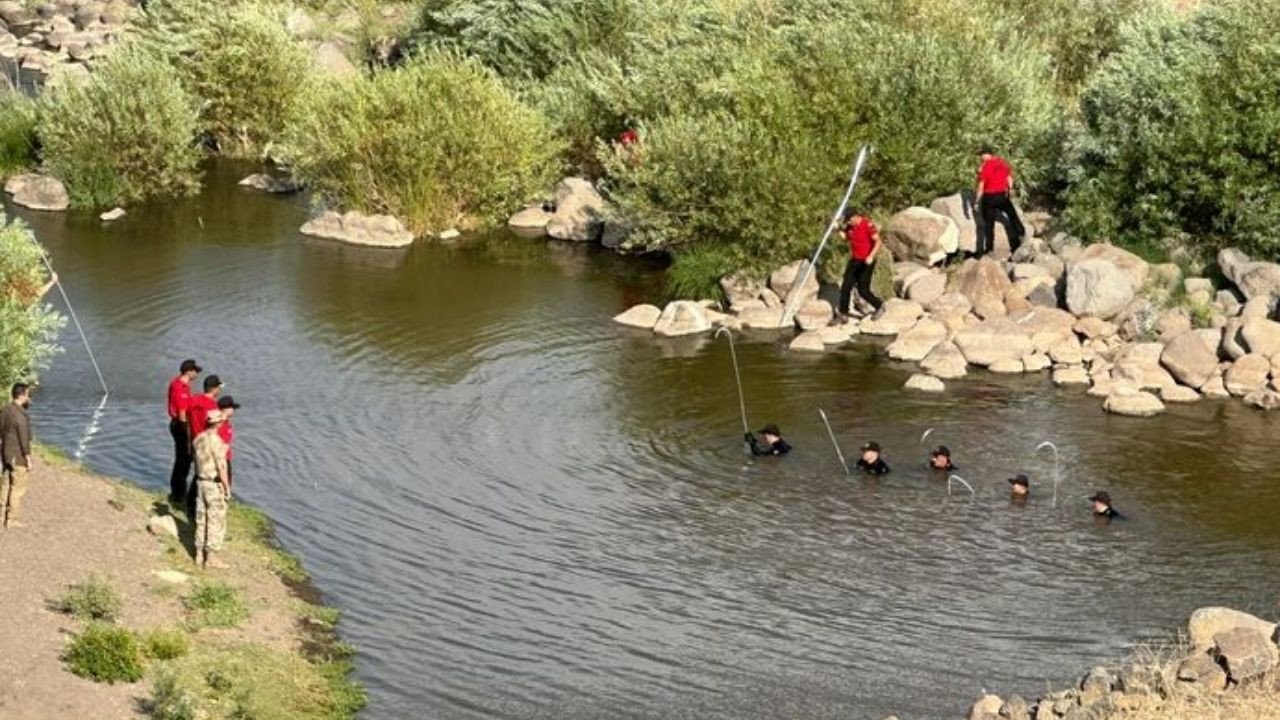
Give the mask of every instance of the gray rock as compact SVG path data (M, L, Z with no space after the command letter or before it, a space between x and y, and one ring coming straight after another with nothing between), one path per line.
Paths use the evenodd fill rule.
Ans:
M944 294L924 306L933 316L940 319L952 317L961 317L967 315L972 309L972 304L967 297L957 292L945 292Z
M947 284L947 276L941 273L930 272L917 278L907 287L906 297L922 305L927 306L942 296L946 290Z
M826 344L820 331L808 331L797 335L789 345L789 349L793 351L808 352L824 352L826 348Z
M994 318L965 328L956 333L954 341L968 362L975 365L986 367L1001 361L1017 362L1020 366L1022 358L1034 350L1030 337L1014 322L1006 318Z
M1218 264L1224 275L1234 283L1247 300L1260 297L1274 297L1280 294L1280 264L1253 261L1241 251L1233 248L1225 248L1218 253Z
M1192 322L1188 310L1180 308L1171 308L1161 313L1156 319L1156 331L1164 342L1180 334L1192 329Z
M414 238L412 233L405 229L398 219L388 215L366 215L351 210L344 214L328 211L304 224L300 231L306 235L337 240L353 244L374 247L403 247L412 243Z
M1267 637L1277 630L1277 624L1266 621L1251 614L1225 607L1209 606L1195 610L1188 619L1188 641L1193 648L1198 651L1211 649L1215 644L1214 637L1220 633L1241 627L1255 630Z
M1104 260L1111 263L1124 272L1130 283L1131 289L1135 292L1143 288L1150 273L1150 265L1139 256L1115 246L1104 243L1098 243L1087 246L1078 257L1076 263L1091 260Z
M999 716L1003 720L1030 720L1030 709L1027 701L1018 695L1011 695L1004 703L1000 709Z
M882 308L875 316L863 320L859 328L862 333L873 335L896 335L914 324L923 314L923 308L913 301L891 298L885 302Z
M552 218L552 214L543 209L541 205L530 205L518 211L509 218L507 224L510 227L522 230L532 230L545 231Z
M906 382L903 387L904 389L930 393L940 393L945 391L945 385L943 381L931 375L917 373L912 375Z
M343 51L339 43L328 41L319 44L313 51L313 64L321 75L334 78L358 76L360 72Z
M1226 671L1206 652L1199 652L1181 661L1178 666L1177 677L1180 681L1196 684L1211 690L1218 691L1224 689L1227 681Z
M1235 360L1249 353L1241 332L1244 322L1238 318L1230 318L1223 328L1223 335L1221 343L1221 351L1230 359Z
M1134 298L1134 291L1128 276L1116 265L1106 260L1090 259L1075 263L1068 269L1066 300L1067 307L1074 315L1089 316L1109 320L1119 315Z
M100 220L107 222L114 221L124 217L127 213L123 208L117 207L111 210L104 212L99 215Z
M881 237L886 247L893 255L895 259L914 260L930 265L940 262L949 254L957 250L960 236L958 227L951 218L923 207L912 207L893 215L881 230Z
M719 281L719 285L730 307L737 308L745 306L759 298L765 287L763 282L754 278L750 278L734 273L722 277Z
M1243 397L1263 388L1267 383L1270 372L1270 361L1263 355L1251 353L1236 360L1224 374L1224 381L1228 392L1237 397Z
M1174 386L1169 386L1160 388L1160 397L1163 402L1168 403L1191 403L1199 401L1201 398L1200 394L1194 389L1179 385Z
M1066 366L1054 370L1052 378L1052 382L1057 386L1068 386L1077 385L1086 386L1090 384L1091 380L1085 369L1081 366Z
M652 330L657 323L662 314L662 310L654 305L646 304L641 304L632 307L614 317L612 321L625 326Z
M794 319L797 326L803 331L818 330L828 325L833 318L833 312L831 304L825 300L813 299L805 303L796 311Z
M1154 395L1145 391L1139 391L1135 393L1119 392L1114 389L1104 402L1103 409L1110 413L1134 417L1150 417L1165 411L1165 405Z
M1192 388L1199 388L1207 382L1219 365L1216 350L1209 347L1197 331L1188 330L1173 338L1164 348L1160 357L1160 362L1179 382Z
M936 346L921 363L921 369L929 374L942 379L956 379L966 375L968 362L957 346L953 342L945 341Z
M1258 354L1271 358L1280 357L1280 322L1264 319L1251 319L1244 322L1241 328L1240 334L1251 353Z
M805 303L817 297L819 290L819 283L815 272L808 272L809 264L807 260L797 260L781 267L772 272L769 277L769 286L781 300L784 307L794 311ZM803 286L799 284L804 279Z
M238 184L242 186L268 193L292 193L300 190L300 186L290 178L273 176L263 173L254 173L242 179Z
M967 717L970 720L1000 720L1000 710L1004 703L1002 699L995 695L985 694L973 704Z
M1055 286L1044 284L1038 284L1026 297L1027 301L1034 306L1039 307L1058 308L1062 303Z
M1222 311L1225 315L1230 316L1238 315L1242 307L1241 301L1232 290L1219 290L1215 296L1213 301L1214 305Z
M839 345L849 342L858 332L856 325L852 322L846 322L834 325L829 325L818 330L823 340L826 345Z
M885 349L889 357L897 360L914 361L924 360L938 345L947 339L949 333L947 327L943 323L928 317L923 317L912 326L898 335L896 339Z
M1252 298L1245 302L1240 312L1240 318L1242 322L1246 322L1251 319L1269 319L1274 312L1276 303L1274 296L1265 295Z
M1250 393L1243 398L1244 402L1248 405L1268 412L1280 408L1280 392L1272 388L1261 388Z
M156 515L148 518L147 531L158 537L169 537L177 540L179 536L175 518L169 515Z
M951 274L947 287L948 292L955 292L967 297L974 311L982 320L1005 316L1008 312L1004 298L1013 285L999 263L989 258L984 258L976 260L969 260Z
M659 336L668 337L677 337L708 332L712 331L712 325L706 308L698 302L680 300L668 303L653 327L654 332Z
M1117 334L1118 330L1116 325L1096 317L1083 317L1078 320L1073 327L1074 331L1087 339L1101 338L1103 339L1112 337Z
M555 189L556 209L546 227L547 234L554 239L578 242L595 242L599 240L608 211L608 205L591 182L583 178L571 177L562 180Z
M35 174L21 174L10 177L5 183L5 191L13 196L12 199L15 204L31 209L45 211L63 211L69 207L69 196L62 182L50 176Z
M1048 356L1040 353L1033 353L1023 357L1022 362L1024 372L1040 372L1051 368L1053 363Z
M767 307L749 308L739 313L738 318L744 328L757 329L777 330L781 327L783 311L782 307Z
M1254 628L1239 627L1216 634L1213 639L1215 644L1214 653L1219 662L1225 667L1229 678L1238 683L1263 675L1275 667L1280 660L1276 645L1271 642L1269 635L1265 635Z

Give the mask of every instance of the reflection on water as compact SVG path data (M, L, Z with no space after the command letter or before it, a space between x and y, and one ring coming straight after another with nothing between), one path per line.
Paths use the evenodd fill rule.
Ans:
M777 421L797 450L783 460L744 458L731 362L726 345L703 338L664 340L611 326L609 316L656 293L656 269L642 262L513 236L378 252L304 239L295 232L307 212L305 200L257 195L235 186L235 167L221 166L204 196L160 207L135 209L121 222L104 226L88 215L27 215L52 253L113 388L105 423L88 448L90 465L162 489L169 465L162 390L180 358L193 354L227 381L238 400L238 471L245 496L278 518L283 539L346 615L342 631L359 648L358 674L371 690L370 718L721 718L935 716L955 713L982 687L1032 694L1173 628L1197 605L1223 603L1275 613L1280 499L1273 461L1279 420L1230 403L1180 406L1149 422L1104 416L1093 399L1055 389L1042 377L996 380L981 374L952 383L943 397L908 396L897 390L911 369L884 360L873 340L821 357L790 356L782 340L764 335L738 345L752 426ZM45 438L73 447L98 398L89 362L68 331L65 354L45 377L36 419ZM882 479L845 478L816 410L824 406L847 453L867 439L881 442L896 472ZM929 444L950 445L973 497L924 469ZM1131 519L1102 530L1090 523L1084 495L1107 488ZM1046 439L1061 448L1061 503L1050 508L1052 459L1034 448ZM1032 475L1032 501L1011 508L1005 478L1016 471Z

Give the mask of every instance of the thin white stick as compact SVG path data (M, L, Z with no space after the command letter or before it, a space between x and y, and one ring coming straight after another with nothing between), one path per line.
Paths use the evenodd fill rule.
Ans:
M847 477L850 473L850 471L840 446L826 415L825 411L820 407L818 411L827 430L841 464Z
M728 337L737 389L741 416L744 432L749 433L750 430L745 411L745 401L740 376L739 368L732 333L726 328L722 327L714 333L717 337L723 333Z
M1052 507L1056 507L1058 494L1059 474L1059 453L1055 444L1049 441L1044 441L1035 448L1037 452L1047 447L1053 451L1054 465L1053 492Z
M970 491L971 495L976 495L974 489L968 482L958 475L951 475L948 479L948 495L951 496L952 485L952 481L960 482L962 484Z

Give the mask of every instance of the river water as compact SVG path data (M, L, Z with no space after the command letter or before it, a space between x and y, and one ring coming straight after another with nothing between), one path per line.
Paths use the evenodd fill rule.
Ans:
M782 461L745 459L728 347L722 339L661 340L610 324L612 314L656 294L661 270L643 261L501 234L451 245L421 242L407 251L358 249L304 238L295 231L309 212L305 199L262 196L234 186L243 168L221 165L200 197L131 211L123 221L105 226L89 215L22 213L49 249L113 390L101 428L85 446L88 465L163 490L171 452L165 425L164 388L183 356L196 356L244 406L236 418L238 492L276 518L284 545L301 556L330 601L345 612L341 633L358 648L357 674L371 692L366 718L853 718L957 716L982 688L1031 695L1170 632L1197 606L1222 603L1276 616L1280 570L1280 415L1267 416L1232 402L1179 407L1152 421L1105 416L1094 399L1053 388L1044 376L1011 379L975 374L934 398L899 391L911 368L888 361L870 339L819 357L792 356L777 338L743 339L738 346L751 423L778 422L797 450ZM99 397L88 360L70 326L34 407L38 435L73 450ZM896 472L880 481L845 477L817 416L824 406L847 453L867 438L883 442ZM933 427L928 443L948 443L975 497L924 472L922 432ZM1096 487L1110 490L1128 521L1095 527L1083 496ZM1010 508L1004 479L1018 470L1033 475L1030 506ZM1034 449L1046 439L1061 449L1060 503L1051 507L1052 454Z

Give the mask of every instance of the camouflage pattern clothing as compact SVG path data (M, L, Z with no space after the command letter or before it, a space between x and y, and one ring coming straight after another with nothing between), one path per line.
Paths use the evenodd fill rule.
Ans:
M197 552L219 551L222 547L226 531L226 522L228 499L220 478L226 476L228 445L222 440L215 425L198 436L194 440L194 452L197 476L196 532L195 541Z

